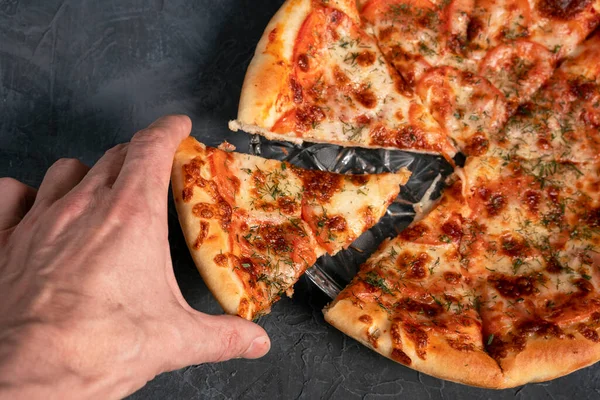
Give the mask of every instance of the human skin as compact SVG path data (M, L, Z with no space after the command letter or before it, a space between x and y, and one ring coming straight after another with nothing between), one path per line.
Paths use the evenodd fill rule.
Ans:
M38 191L10 178L0 178L0 388L0 398L50 399L55 398L121 398L137 390L158 374L191 365L242 357L252 359L268 353L270 342L265 330L253 323L234 316L211 316L196 311L186 303L176 283L169 249L167 216L168 188L173 156L178 145L191 132L191 121L186 116L167 116L137 133L130 142L111 149L90 169L76 160L64 159L57 162L48 170Z

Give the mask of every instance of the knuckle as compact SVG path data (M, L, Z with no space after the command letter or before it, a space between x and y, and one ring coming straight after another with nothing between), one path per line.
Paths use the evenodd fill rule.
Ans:
M121 144L119 144L106 151L105 155L114 155L119 154L124 151L127 147L127 144L123 143Z
M141 144L152 144L158 141L169 133L167 131L164 127L150 127L142 130L135 134L130 143Z
M119 223L126 221L135 222L135 228L140 229L142 225L149 225L151 220L148 209L141 203L132 199L136 197L126 192L110 198L110 204L106 204L107 209L106 216L107 220ZM144 226L144 228L148 228L148 226Z
M240 347L242 341L240 333L234 329L228 328L224 328L219 332L220 350L217 356L217 361L224 361L240 355L242 351Z
M80 215L86 211L90 207L92 199L89 193L76 191L71 193L60 200L60 214L67 216L75 216Z
M13 178L7 177L2 177L4 178L0 178L0 191L3 193L13 192L20 191L25 187L25 185L19 181Z
M78 169L86 166L80 161L76 159L72 158L61 158L54 163L51 168L54 169Z
M76 190L71 192L57 202L56 212L58 213L59 217L70 218L78 216L84 213L89 209L94 207L94 202L95 200L93 194L86 191L80 191Z

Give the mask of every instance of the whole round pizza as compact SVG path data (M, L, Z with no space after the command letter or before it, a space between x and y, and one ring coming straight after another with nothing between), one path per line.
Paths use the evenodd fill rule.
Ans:
M288 0L268 24L246 76L237 119L229 127L278 141L333 144L342 147L399 150L440 155L455 168L439 201L421 205L417 219L394 238L384 241L324 312L327 322L391 360L440 378L486 388L506 388L555 378L600 361L600 29L600 0ZM411 176L408 170L352 175L305 169L293 164L234 152L226 146L211 149L190 138L180 146L173 168L173 191L180 219L191 253L208 287L226 311L250 319L266 314L283 294L292 295L294 282L321 256L341 252L380 220Z

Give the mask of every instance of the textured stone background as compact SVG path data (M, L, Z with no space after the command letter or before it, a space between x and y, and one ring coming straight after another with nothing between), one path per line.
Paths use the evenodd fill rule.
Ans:
M38 186L46 169L59 157L76 157L91 165L109 148L118 143L129 140L133 132L165 113L188 113L194 121L193 135L213 146L225 138L237 144L241 150L247 149L247 137L242 133L229 133L225 123L235 115L244 72L263 29L282 1L271 0L0 0L0 176L12 176L34 186ZM329 300L305 279L298 282L294 299L285 299L275 306L273 313L260 321L272 338L273 346L269 355L258 361L233 361L215 365L202 365L159 376L131 398L137 399L250 398L384 398L429 399L452 398L486 399L533 398L566 399L600 398L600 364L552 382L496 392L466 387L434 379L384 359L326 324L320 310ZM195 271L178 226L175 211L170 209L171 245L176 273L184 295L193 307L208 313L220 313L219 308Z

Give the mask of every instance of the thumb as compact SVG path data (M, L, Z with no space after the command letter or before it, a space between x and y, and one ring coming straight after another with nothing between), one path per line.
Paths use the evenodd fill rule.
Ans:
M213 316L195 312L194 314L189 313L191 318L184 334L186 344L182 356L178 359L182 364L178 368L210 362L218 362L236 358L256 359L266 355L270 349L270 340L265 330L256 324L236 316L225 315L221 316Z

